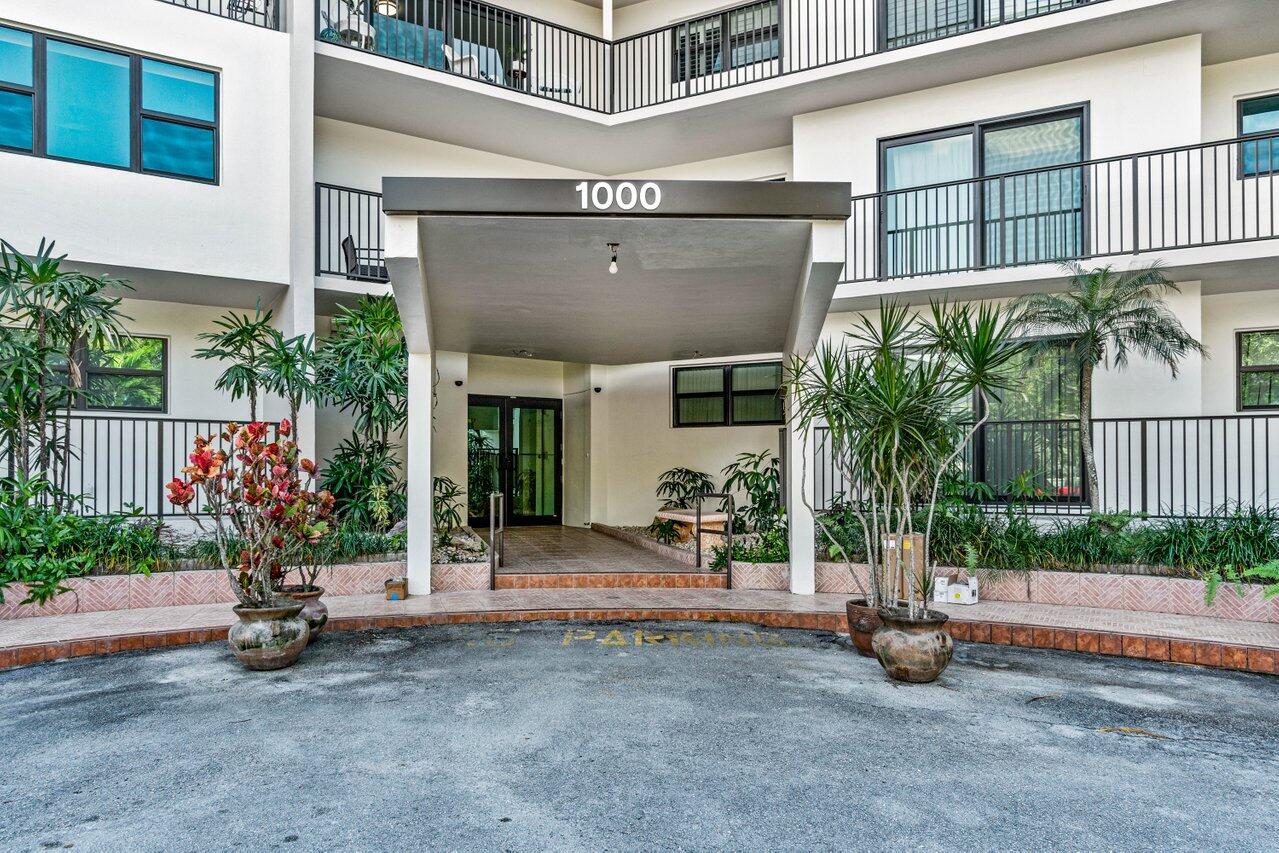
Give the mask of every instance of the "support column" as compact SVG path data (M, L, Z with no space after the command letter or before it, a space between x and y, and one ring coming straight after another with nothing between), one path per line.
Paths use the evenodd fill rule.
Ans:
M431 593L431 579L433 524L432 507L433 488L431 443L433 374L432 357L429 353L412 353L408 354L408 418L406 431L407 533L407 571L409 594L424 595Z
M823 326L844 262L844 224L839 221L812 222L810 241L800 274L783 354L785 358L810 356L821 336ZM815 549L814 493L810 445L806 446L804 432L788 416L786 434L786 487L789 517L790 587L792 593L812 595L815 591Z
M814 490L811 466L811 446L806 446L805 433L792 421L788 421L786 432L786 486L788 498L789 543L790 557L790 591L797 594L813 594L815 590L815 522L811 508L814 504Z

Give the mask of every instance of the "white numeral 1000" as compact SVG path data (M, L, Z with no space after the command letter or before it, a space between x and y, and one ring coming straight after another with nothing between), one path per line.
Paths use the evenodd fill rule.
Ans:
M619 183L615 188L609 183L600 181L593 184L583 181L576 185L575 189L580 195L580 205L582 210L593 209L606 210L615 206L623 210L633 210L637 203L645 210L651 211L657 209L661 202L661 189L656 183L646 182L637 188L634 183L627 181Z

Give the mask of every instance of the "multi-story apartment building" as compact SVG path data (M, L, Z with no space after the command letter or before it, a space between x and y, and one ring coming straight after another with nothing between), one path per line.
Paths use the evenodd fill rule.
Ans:
M0 1L0 182L6 193L0 236L23 250L51 236L76 266L129 278L132 332L156 340L154 362L143 369L160 392L121 411L83 413L84 429L129 454L167 439L169 460L196 422L243 418L247 407L212 390L217 364L192 359L197 336L229 307L271 306L285 331L325 333L335 308L366 294L395 293L410 342L410 575L415 591L428 591L430 474L467 481L467 424L500 446L494 476L526 484L507 500L512 522L647 524L659 472L678 465L715 472L741 451L783 451L792 498L802 488L820 505L834 492L811 438L784 432L777 361L841 330L882 299L998 299L1065 285L1058 259L1119 265L1160 261L1180 287L1171 308L1209 352L1183 364L1178 376L1144 361L1100 374L1093 393L1106 508L1162 514L1194 513L1226 502L1269 502L1279 422L1279 26L1272 0L698 0L130 0L95 3ZM1079 499L1077 379L1049 358L1027 367L1025 393L996 414L970 470L993 484L1033 467L1061 505ZM88 474L103 501L159 506L160 465L127 484ZM349 427L345 415L319 407L301 418L322 459ZM793 554L811 554L812 523L791 499ZM795 556L791 589L812 591L812 566Z

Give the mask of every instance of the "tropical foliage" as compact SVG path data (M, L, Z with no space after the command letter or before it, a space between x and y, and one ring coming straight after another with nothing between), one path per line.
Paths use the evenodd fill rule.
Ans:
M697 496L701 494L713 493L717 490L710 476L702 472L684 467L675 467L661 473L655 495L662 500L661 510L680 509L691 509L695 507Z
M1060 335L1068 339L1067 353L1080 371L1079 425L1089 495L1093 512L1100 511L1100 492L1092 433L1092 390L1095 370L1100 366L1123 371L1134 354L1164 364L1176 378L1179 362L1189 354L1205 352L1203 345L1189 334L1164 301L1167 295L1180 292L1176 285L1165 277L1157 264L1121 272L1107 265L1088 271L1074 261L1064 265L1071 275L1070 287L1063 293L1033 293L1016 300L1012 309L1020 313L1020 328L1023 333Z
M725 476L723 491L730 494L745 493L746 499L735 512L734 525L735 530L764 534L785 525L785 511L781 501L780 460L767 451L755 453L746 452L739 454L735 461L723 469L721 473Z
M209 514L219 560L242 606L253 608L270 607L275 601L289 569L306 565L314 562L306 549L327 535L334 502L329 492L310 490L316 467L311 460L300 457L296 443L291 438L288 420L273 428L260 421L242 425L229 423L219 437L197 437L187 465L182 471L186 478L176 477L167 485L169 501L187 513L202 530L208 528L191 507ZM314 576L303 584L314 584Z
M903 590L911 619L925 606L931 585L929 548L943 482L984 419L965 425L964 412L974 393L982 402L1008 388L1007 366L1020 349L1014 339L1015 319L1007 310L987 305L953 306L934 304L924 313L886 302L876 314L860 318L844 340L823 343L808 361L796 359L790 364L787 386L793 400L791 418L806 435L818 423L828 427L828 444L833 462L846 481L854 498L845 506L860 528L863 555L870 568L870 589L862 591L878 606L895 607ZM923 555L916 568L907 567L905 560L893 558L917 532L922 535ZM824 532L826 541L839 544L839 536ZM802 476L807 477L808 459L804 453ZM851 567L851 554L841 554Z

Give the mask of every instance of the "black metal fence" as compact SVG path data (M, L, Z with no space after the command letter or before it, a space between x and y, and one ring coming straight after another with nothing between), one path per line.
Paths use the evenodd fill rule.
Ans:
M1156 517L1200 517L1235 508L1279 506L1279 414L1094 420L1092 430L1099 485L1099 502L1102 512L1128 512ZM991 422L981 428L964 456L964 474L968 480L988 486L997 502L1022 501L1031 513L1082 514L1090 511L1078 422L1062 420ZM817 429L813 437L813 482L817 509L829 509L838 496L847 496L847 484L832 460L826 430Z
M1100 2L1105 0L755 0L718 12L611 41L477 0L398 0L392 5L369 0L317 0L319 39L603 113L618 113L941 39Z
M181 472L197 436L213 437L213 447L228 450L219 437L226 421L73 413L70 419L70 458L59 486L69 493L82 496L83 500L74 510L86 515L103 515L128 512L134 506L147 515L161 518L184 514L167 502L165 485ZM13 459L6 454L2 459L7 476L14 475ZM63 436L64 423L57 424L57 436Z
M845 281L866 281L1215 245L1279 238L1279 139L1279 135L1228 140L854 197L847 227Z
M382 215L382 196L377 193L320 183L316 185L316 272L320 275L335 275L354 280L378 282L388 281L389 277L385 266Z
M162 2L231 19L274 30L281 30L281 7L283 0L162 0Z

